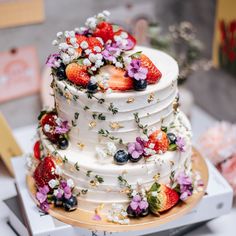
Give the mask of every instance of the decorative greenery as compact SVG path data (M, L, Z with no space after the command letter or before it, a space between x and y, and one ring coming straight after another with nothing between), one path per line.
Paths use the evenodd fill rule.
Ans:
M88 170L86 174L87 177L90 177L92 172L91 170Z
M111 111L114 116L118 111L118 108L113 105L115 104L111 103L110 104L108 107L108 111Z
M134 114L135 122L136 122L138 127L142 130L143 134L147 135L148 129L147 130L147 125L145 125L141 124L140 119L138 113L134 113L133 116Z
M102 136L110 139L114 141L117 141L121 144L123 144L123 140L121 138L115 137L109 134L111 133L107 130L101 129L98 131L98 134Z
M128 182L123 176L118 176L117 178L119 183L121 187L127 188L129 191L127 192L127 196L130 198L132 198L132 194L131 196L132 191L132 187Z
M80 168L77 161L74 165L75 169L78 171L80 171Z
M68 159L65 155L62 160L64 164L68 162Z
M91 109L88 107L88 106L84 106L84 111Z
M95 175L95 179L96 179L98 183L103 183L104 181L104 180L101 176L97 175Z

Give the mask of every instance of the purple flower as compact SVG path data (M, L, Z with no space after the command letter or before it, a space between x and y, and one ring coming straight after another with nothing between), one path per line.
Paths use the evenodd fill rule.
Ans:
M67 200L68 199L72 196L71 189L69 186L66 186L64 189L64 196Z
M129 205L132 210L133 210L136 215L140 215L138 214L142 213L142 211L147 209L148 207L149 206L147 201L142 199L140 195L138 194L136 195L135 195L130 203L130 205Z
M47 201L44 201L44 202L40 204L40 208L42 211L47 213L49 209L49 205Z
M115 43L111 44L106 44L105 48L102 52L102 54L105 60L107 60L111 62L115 62L117 57L120 55L121 51L121 49L116 45L118 44L114 44Z
M183 138L179 136L178 136L176 140L176 144L177 146L179 151L184 152L185 150L185 142L184 138Z
M63 189L59 188L56 190L56 197L57 199L61 199L62 198L64 193Z
M142 80L146 79L148 71L147 68L141 67L141 61L138 59L133 59L127 69L127 72L128 76L137 80Z
M60 186L62 187L63 190L67 185L67 182L65 180L61 180L60 182Z
M60 54L56 53L54 54L50 54L47 59L46 64L47 65L50 67L57 67L55 66L55 62L57 62L60 58Z
M56 127L55 129L55 133L60 134L64 134L68 132L69 130L68 121L59 121L61 122L57 122L59 123Z
M182 171L183 172L180 172L177 178L176 179L176 180L179 185L180 199L183 201L187 199L188 197L192 195L193 190L192 179L188 176Z
M47 194L49 191L49 187L46 185L42 186L44 187L40 187L38 188L38 192L36 194L36 199L40 202L38 203L42 203L46 201L47 199Z
M136 142L130 143L128 145L128 153L135 159L139 158L144 152L144 141L139 137L137 137L136 140Z
M92 219L96 221L101 221L102 219L100 215L96 213L95 213Z

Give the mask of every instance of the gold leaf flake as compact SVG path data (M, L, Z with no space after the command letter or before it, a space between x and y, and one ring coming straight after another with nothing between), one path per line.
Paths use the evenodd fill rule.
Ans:
M96 127L96 121L92 121L89 123L89 127L92 128Z
M173 109L176 113L177 112L179 107L179 103L175 100L173 103Z
M157 173L157 174L153 176L153 178L157 183L160 177L160 173Z
M82 143L77 143L78 147L82 150L84 149L85 145Z
M115 122L110 122L110 124L109 125L112 130L117 130L124 127L121 125L119 124L121 123Z
M67 92L65 92L64 95L68 103L70 104L71 100L72 100L71 95Z
M132 103L136 100L135 99L131 97L129 98L128 98L126 102L128 103Z
M150 93L149 97L148 95L148 101L147 99L148 103L149 103L153 101L154 99L154 93Z

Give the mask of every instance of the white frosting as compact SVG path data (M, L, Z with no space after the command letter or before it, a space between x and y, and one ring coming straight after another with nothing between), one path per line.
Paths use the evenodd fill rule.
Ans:
M80 91L65 81L55 81L56 85L54 89L55 93L55 101L58 113L60 117L70 122L75 119L75 113L79 113L76 127L72 127L69 136L73 148L77 148L77 144L81 143L85 145L85 149L89 150L95 146L100 141L101 137L97 132L101 129L108 130L112 136L122 139L124 143L130 142L140 135L140 131L137 129L137 125L134 121L134 113L138 112L138 114L141 119L141 123L149 128L153 127L160 127L162 122L167 125L173 118L172 104L177 94L177 85L178 67L176 61L163 52L152 49L141 47L136 47L134 51L141 51L148 56L162 73L162 77L159 82L153 85L149 85L145 91L140 92L134 91L116 92L114 91L110 94L95 93L95 95L98 99L102 98L106 99L104 103L100 104L94 99L89 99L84 91ZM106 120L94 120L92 116L94 113L99 114L101 113L105 116ZM111 103L119 110L114 116L108 108ZM110 127L116 121L121 128L115 130ZM67 94L67 99L63 96L60 95L59 91L62 91ZM90 126L90 122L96 121L96 126L92 128ZM79 96L77 100L73 100L73 95ZM84 110L85 106L89 108L88 110ZM127 102L131 99L133 102Z
M118 180L118 176L122 176L127 180L130 185L135 186L139 184L147 188L153 183L153 178L156 174L160 174L159 182L169 184L171 172L173 171L177 174L182 170L191 168L191 128L188 120L184 114L180 112L176 115L172 107L173 102L177 94L177 87L178 67L176 61L166 54L157 50L141 47L136 47L134 51L141 51L148 56L162 73L162 77L159 82L153 85L149 85L145 91L139 92L135 91L117 92L114 91L110 94L95 93L95 96L99 99L104 98L106 102L99 104L96 99L89 99L84 91L80 91L75 87L64 81L55 80L55 102L59 117L64 120L68 120L71 125L71 130L69 134L70 144L66 150L59 150L56 146L49 142L40 130L41 141L44 147L45 154L50 153L62 158L66 157L67 161L61 165L62 174L65 178L73 180L77 189L88 189L87 195L79 195L80 207L92 211L100 204L104 202L106 211L112 203L128 203L129 200L119 184ZM161 125L174 126L169 131L179 135L183 136L186 142L186 148L185 152L175 151L168 151L162 155L155 155L145 161L144 158L137 163L133 163L129 162L124 165L117 165L113 163L113 154L116 149L125 147L119 144L113 145L106 142L111 141L98 135L98 131L102 129L109 131L110 135L122 139L124 143L134 142L136 138L142 134L135 121L133 113L137 113L141 124L146 125L149 130L153 127L160 128ZM101 177L105 181L97 186L94 186L89 182L97 176ZM107 109L111 103L118 108L118 112L114 114ZM104 120L93 119L93 113L99 114L102 113L106 119ZM120 126L118 130L110 125L115 123ZM91 121L95 121L96 125L92 127L89 126ZM83 144L84 148L79 150L78 143ZM79 114L78 119L75 119L75 113ZM73 127L72 123L72 119L76 123ZM76 96L76 100L72 98ZM110 151L110 155L106 154ZM83 109L86 107L90 109Z

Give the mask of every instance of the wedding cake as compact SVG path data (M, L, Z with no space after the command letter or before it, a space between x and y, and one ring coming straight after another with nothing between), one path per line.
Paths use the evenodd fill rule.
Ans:
M38 133L39 137L34 146L33 163L30 168L37 190L36 197L42 210L46 212L51 206L63 208L69 212L78 208L95 213L94 220L99 220L104 213L109 221L122 224L129 224L129 218L136 217L143 217L151 213L157 216L192 195L194 187L191 169L191 127L187 117L179 110L177 81L179 72L177 62L170 56L163 52L149 48L137 46L135 38L121 27L108 22L109 11L104 11L87 19L84 27L77 28L72 31L58 32L57 37L52 44L58 48L58 52L50 55L47 60L47 64L51 67L52 81L51 85L55 102L55 108L47 110L43 110L39 116L39 122Z

